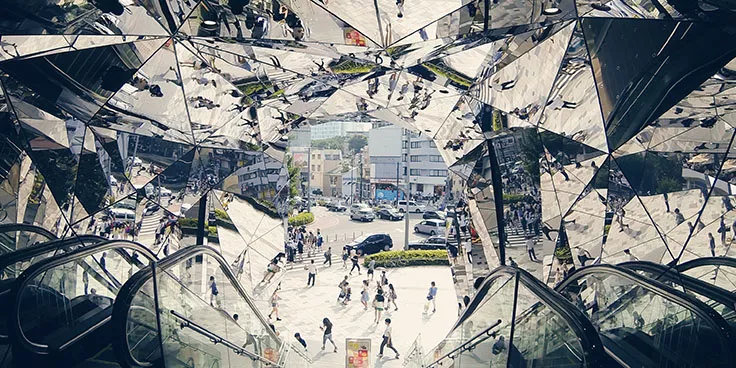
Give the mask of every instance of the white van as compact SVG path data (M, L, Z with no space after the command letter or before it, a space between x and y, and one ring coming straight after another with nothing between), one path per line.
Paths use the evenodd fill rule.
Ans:
M121 208L114 208L110 209L110 216L116 220L119 221L130 221L135 222L135 211L129 209Z
M446 224L444 220L431 219L429 220L424 220L415 225L414 232L428 234L432 236L445 233L445 228Z
M350 210L351 214L352 214L361 210L366 209L371 209L369 205L364 203L353 203L350 208Z
M408 212L415 213L420 213L426 211L426 206L418 204L414 201L409 201L409 205ZM407 201L405 200L399 200L398 203L398 209L401 213L406 211L406 207Z

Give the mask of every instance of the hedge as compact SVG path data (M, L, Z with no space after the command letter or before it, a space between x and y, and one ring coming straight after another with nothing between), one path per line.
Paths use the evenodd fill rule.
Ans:
M217 219L228 220L230 220L230 218L226 211L218 209L215 209L214 211Z
M300 226L309 224L313 222L314 220L314 215L310 212L303 212L293 216L289 217L288 222L289 225L294 226Z
M197 228L198 222L197 218L193 218L179 217L177 221L180 227L185 228Z
M503 194L503 198L504 204L508 204L520 202L524 200L524 195L522 194Z
M363 264L367 266L371 260L376 260L376 267L400 267L392 262L399 260L405 261L400 266L440 265L449 265L448 255L446 250L403 250L401 251L390 251L382 252L366 256Z

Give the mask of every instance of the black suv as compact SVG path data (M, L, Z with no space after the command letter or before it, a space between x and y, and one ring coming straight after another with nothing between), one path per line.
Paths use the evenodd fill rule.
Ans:
M387 251L391 249L393 245L393 242L391 238L388 234L367 234L355 239L354 241L346 245L349 250L353 249L360 255L364 255L376 253L383 251Z

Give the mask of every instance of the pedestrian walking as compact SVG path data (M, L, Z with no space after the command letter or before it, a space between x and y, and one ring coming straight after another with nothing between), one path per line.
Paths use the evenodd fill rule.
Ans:
M376 263L374 259L371 259L369 262L368 267L367 274L370 279L371 283L373 280L375 268L375 265Z
M106 271L106 252L103 252L101 257L99 263L102 269Z
M535 254L534 245L534 241L532 237L531 236L527 236L526 245L526 247L530 260L534 262L537 262L538 260Z
M626 249L623 251L626 256L628 256L630 262L631 261L639 261L638 257L637 257L631 253L629 249ZM712 238L712 235L711 236Z
M361 302L364 306L364 311L368 309L368 302L370 301L369 290L369 284L368 280L363 280L361 294Z
M322 246L324 242L324 240L321 234L319 228L317 231L317 247L318 251L320 251L322 250Z
M282 321L279 317L279 302L281 299L279 295L278 294L278 289L272 293L272 295L269 300L271 304L272 309L268 316L270 319L274 314L275 316L277 321Z
M348 281L347 282L348 276L346 275L342 281L338 284L339 290L340 288L340 293L337 299L338 303L339 302L345 297L347 291Z
M334 352L336 353L337 351L337 347L333 339L332 334L333 325L329 319L325 317L323 320L322 324L320 327L321 330L323 330L323 344L321 349L323 350L325 349L325 345L328 340L331 342L334 348Z
M360 269L359 262L359 258L357 254L353 254L351 258L352 263L352 267L349 273L349 275L352 275L353 270L357 268L359 276L361 274Z
M383 310L384 310L384 306L385 298L383 294L383 290L379 289L372 302L373 308L374 306L374 323L377 324L380 322L381 315Z
M325 251L324 255L325 261L324 259L323 265L328 263L328 267L331 267L332 263L331 262L331 255L332 257L331 246L330 248L329 246L327 251Z
M342 305L347 305L351 300L352 291L350 285L349 287L349 283L346 287L345 294L344 299L343 297Z
M210 298L210 305L214 307L216 302L218 309L220 304L219 301L218 296L219 292L218 290L216 281L214 276L210 276L209 280Z
M432 313L436 312L436 305L435 301L437 293L437 289L436 285L434 281L432 281L428 293L427 297L427 301L424 308L425 313L427 313L430 303L432 304L432 309L433 307Z
M83 273L84 292L85 296L86 295L88 294L89 282L89 278L88 271L86 268Z
M399 359L400 354L395 348L392 343L392 338L391 319L386 317L385 322L386 327L382 336L382 342L380 346L379 355L378 353L378 358L382 358L383 354L384 348L387 347L394 351L396 355L396 359Z
M296 332L294 335L295 339L304 347L305 351L308 351L306 342L301 336L299 332Z
M712 233L708 233L709 240L709 244L710 250L712 257L715 257L715 251L716 243Z
M347 267L347 263L346 263L349 256L348 253L347 247L343 247L342 253L343 269L346 269Z
M394 287L393 284L389 284L388 287L388 302L386 306L388 308L393 304L395 308L394 311L398 311L398 307L396 303L397 295Z
M386 275L386 271L382 269L380 282L379 284L379 288L383 286L380 285L388 285L389 283Z
M582 267L585 267L585 263L589 260L593 259L588 251L584 249L579 246L576 246L575 248L577 252L577 258L578 258L580 262Z
M471 241L467 241L464 245L464 249L469 263L472 263L472 245Z
M317 269L314 263L314 259L310 260L310 264L307 266L305 266L305 269L308 270L308 279L307 286L314 286L316 278L317 270Z

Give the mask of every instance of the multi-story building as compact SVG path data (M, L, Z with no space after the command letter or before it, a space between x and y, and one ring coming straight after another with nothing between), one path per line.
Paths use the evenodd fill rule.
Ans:
M327 139L340 136L348 136L358 134L367 134L371 128L371 123L355 122L342 122L334 121L316 125L311 127L311 140L318 140Z
M319 150L311 149L310 152L311 158L310 163L310 185L313 192L316 188L322 191L322 193L332 193L332 185L330 179L329 173L339 167L341 167L342 153L340 150Z
M392 125L377 127L369 132L370 178L376 195L380 195L381 199L392 198L386 196L397 195L382 191L382 188L395 188L396 184L402 185L405 181L407 167L409 167L410 187L410 193L415 195L430 196L442 194L444 190L447 173L447 167L432 139L413 132L409 140L407 129Z

